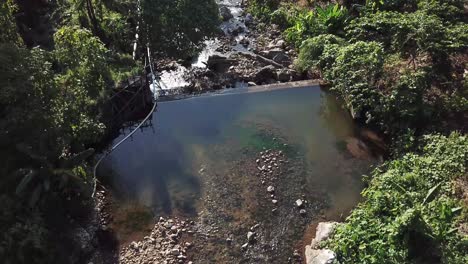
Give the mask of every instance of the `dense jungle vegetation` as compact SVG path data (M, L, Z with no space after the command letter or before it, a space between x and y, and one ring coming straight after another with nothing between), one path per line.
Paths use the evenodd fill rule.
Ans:
M468 263L468 176L467 172L468 142L466 135L468 120L468 76L466 66L468 59L468 44L467 3L462 0L423 0L311 1L252 0L249 9L256 17L267 23L275 23L282 29L286 39L300 52L296 64L297 68L310 74L324 79L338 96L342 98L354 118L363 124L383 133L391 145L391 160L374 171L367 181L368 187L363 191L364 200L338 229L328 246L336 251L339 263Z
M80 250L75 248L72 241L68 241L65 230L73 228L73 221L82 216L90 200L92 176L90 165L95 146L110 131L109 97L113 88L128 76L141 73L147 44L151 49L154 57L165 55L183 57L193 54L203 38L214 33L218 25L218 8L214 0L177 1L159 0L55 0L51 1L1 0L0 5L0 154L2 161L0 172L0 198L2 209L0 213L0 258L2 263L72 263L77 260L74 254ZM132 59L133 47L137 27L141 29L137 40L136 59Z

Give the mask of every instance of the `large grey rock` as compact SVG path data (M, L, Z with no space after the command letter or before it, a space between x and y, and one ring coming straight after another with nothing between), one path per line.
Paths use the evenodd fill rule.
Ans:
M258 84L258 83L269 82L270 80L274 80L276 77L275 67L271 65L269 65L262 68L255 73L254 82Z

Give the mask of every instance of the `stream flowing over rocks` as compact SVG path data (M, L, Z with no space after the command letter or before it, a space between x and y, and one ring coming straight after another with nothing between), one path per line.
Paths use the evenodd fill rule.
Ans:
M219 3L222 22L219 35L213 39L205 40L203 48L196 58L186 61L172 61L165 59L158 61L159 77L163 84L162 94L172 94L213 90L224 88L240 87L302 80L306 77L295 71L292 64L297 55L294 49L282 39L281 32L276 26L259 23L249 14L245 12L244 0L221 0Z

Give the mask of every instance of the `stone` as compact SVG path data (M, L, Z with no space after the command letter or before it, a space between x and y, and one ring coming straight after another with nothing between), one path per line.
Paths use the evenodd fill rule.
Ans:
M246 243L242 245L241 248L243 250L247 250L248 246L248 243Z
M321 222L317 225L315 237L312 241L310 245L314 248L321 242L327 240L331 235L334 231L336 227L339 224L336 222Z
M258 223L256 224L249 229L252 231L253 231L259 227L261 225Z
M252 243L255 239L256 233L254 232L249 231L247 234L247 238L249 243Z
M276 44L277 47L284 48L286 47L286 43L285 41L280 39L280 40L277 41Z
M246 15L244 21L245 24L248 25L252 24L254 20L253 16L249 13L247 14Z
M132 243L131 241L130 247L136 250L137 248L138 250L139 246L137 242L133 241Z
M285 63L290 62L290 58L289 57L283 49L279 48L275 48L266 51L262 51L261 54L262 55L267 58L272 60L278 63Z
M207 61L206 64L209 69L214 71L217 72L222 72L228 69L235 61L236 60L228 59L227 57L219 55L214 54L214 55L209 56Z
M236 36L245 31L245 29L241 26L237 26L231 30L230 31L231 35Z
M301 256L299 252L297 251L299 250L294 250L293 255L294 258L300 258Z
M232 17L233 19L233 16L230 9L228 7L224 6L221 6L219 12L221 17L223 21L227 21L231 19Z
M309 264L332 264L336 258L336 254L332 251L328 249L312 249L307 246L305 252L306 263Z
M298 212L302 215L305 215L306 214L306 210L304 209L302 209Z
M255 73L254 82L257 83L268 82L275 79L276 77L275 67L271 65L269 65L264 67L263 67L260 69Z
M267 192L271 193L275 191L275 188L274 187L270 185L270 186L267 187Z
M171 254L175 256L181 255L180 254L180 250L178 248L174 248L171 250Z
M281 70L277 72L277 76L276 80L280 81L281 82L286 82L290 81L291 77L291 74L290 76L289 71L285 70Z
M334 231L338 223L334 222L320 222L317 227L315 237L312 241L311 244L306 246L305 250L306 264L329 264L333 263L336 258L336 254L332 251L328 249L317 249L318 245L323 241L327 240L331 235Z
M304 203L302 199L297 199L295 203L298 208L299 208L303 207Z
M275 206L278 202L278 200L274 199L273 198L272 202Z

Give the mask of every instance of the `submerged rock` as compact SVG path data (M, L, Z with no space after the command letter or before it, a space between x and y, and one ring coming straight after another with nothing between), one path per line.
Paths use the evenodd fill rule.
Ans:
M304 203L302 199L297 199L295 203L298 208L299 208L303 207Z
M270 193L272 193L276 190L275 189L274 187L270 185L270 186L267 187L267 191Z

